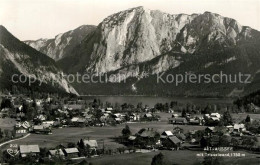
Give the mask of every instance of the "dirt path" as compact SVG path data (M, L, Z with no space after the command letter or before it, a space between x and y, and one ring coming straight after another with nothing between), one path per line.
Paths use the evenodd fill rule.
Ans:
M2 147L2 146L11 142L12 142L23 139L28 138L26 137L30 136L30 133L28 133L28 134L20 138L7 141L0 144L0 147Z

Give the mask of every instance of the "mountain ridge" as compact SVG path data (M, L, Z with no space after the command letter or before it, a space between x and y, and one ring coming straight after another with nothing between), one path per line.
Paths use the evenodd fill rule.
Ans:
M68 83L62 76L56 78L56 75L61 75L62 71L58 67L54 60L44 54L41 53L29 46L19 40L8 31L5 27L1 25L0 28L0 55L1 61L0 68L1 88L9 88L13 85L21 85L21 81L17 84L12 81L14 74L18 75L22 75L26 77L28 81L33 78L38 82L33 84L35 89L41 87L35 87L43 82L43 86L58 90L69 93L78 95L75 89L71 86ZM28 88L33 88L28 84L22 84Z

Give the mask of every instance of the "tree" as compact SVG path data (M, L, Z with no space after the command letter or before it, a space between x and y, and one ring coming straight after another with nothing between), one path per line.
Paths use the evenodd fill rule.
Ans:
M225 126L233 124L233 121L231 116L228 110L224 112L223 117L223 121Z
M67 146L69 147L67 148L72 148L76 147L76 144L72 142L69 142Z
M250 116L248 114L245 120L246 123L249 123L251 120Z
M126 125L124 129L123 128L122 133L123 137L128 138L131 134L131 133L130 129L128 125Z
M184 109L183 108L181 116L184 117L186 117L186 110Z
M1 103L1 109L6 108L12 108L12 104L10 99L3 99Z
M161 153L158 154L153 157L151 165L163 165L164 164L163 161L164 155Z
M3 133L0 127L0 139L3 138Z

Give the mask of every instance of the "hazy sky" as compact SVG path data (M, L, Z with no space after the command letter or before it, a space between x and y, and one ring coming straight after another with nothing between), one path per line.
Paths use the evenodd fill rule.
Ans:
M175 14L184 13L188 14L197 13L202 13L206 11L217 13L223 16L230 17L236 19L240 24L250 26L260 31L260 0L0 0L0 24L5 26L9 31L21 40L27 40L31 39L33 40L41 38L54 38L54 35L74 29L79 26L85 24L89 24L96 25L102 21L106 17L116 12L139 6L143 6L149 9L157 9L167 13Z

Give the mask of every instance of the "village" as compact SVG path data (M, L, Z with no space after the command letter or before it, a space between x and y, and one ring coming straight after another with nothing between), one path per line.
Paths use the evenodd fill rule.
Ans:
M79 162L108 155L155 152L164 150L174 152L185 150L194 151L203 151L207 148L211 148L214 153L218 147L229 147L233 150L245 150L251 152L259 152L260 147L259 142L260 128L259 114L260 108L252 104L248 105L247 109L239 110L233 107L227 106L208 105L204 107L188 104L181 104L176 101L168 103L156 103L153 108L138 102L136 106L126 103L118 104L114 104L107 102L102 103L98 98L91 101L87 101L82 98L74 97L61 98L56 96L48 95L38 98L21 95L9 95L2 97L0 114L1 120L13 120L13 126L8 129L0 130L0 137L1 157L0 162L10 163L20 161L40 162L44 163L57 162ZM67 139L67 143L64 142L47 145L49 139L55 140L55 136L59 133L63 136L69 136L75 134L71 140ZM33 137L41 137L46 139L40 144L32 140L23 143L21 139L29 139ZM91 136L92 132L102 130L107 135L106 139L102 139L97 136ZM12 148L12 152L17 154L13 155L8 152L8 148L10 144L15 144L18 143L17 148ZM233 114L242 114L243 117L233 119ZM79 133L82 129L86 131L85 135ZM114 139L108 142L108 137ZM7 142L12 140L17 142Z

